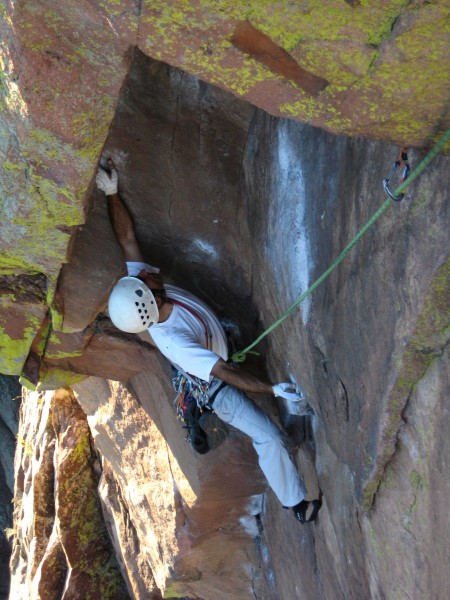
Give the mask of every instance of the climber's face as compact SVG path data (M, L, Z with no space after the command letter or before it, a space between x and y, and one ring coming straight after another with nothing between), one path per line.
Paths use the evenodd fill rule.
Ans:
M137 278L144 282L150 289L163 289L163 280L161 276L157 273L150 273L144 269L142 269L137 276Z
M165 294L158 294L158 290L164 292L163 277L157 273L150 273L143 268L136 277L141 280L151 290L155 297L158 308L160 308L164 302L165 298Z

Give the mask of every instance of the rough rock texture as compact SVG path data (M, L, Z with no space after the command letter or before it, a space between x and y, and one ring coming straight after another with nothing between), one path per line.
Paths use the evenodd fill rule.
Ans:
M405 412L405 424L399 434L397 453L387 468L376 495L372 519L364 518L362 524L365 535L370 540L368 558L371 569L370 589L375 596L377 592L388 598L391 590L400 590L411 597L442 598L448 597L449 587L448 575L438 565L445 564L447 551L444 540L448 539L449 527L445 507L450 492L449 477L448 403L449 391L448 365L449 361L448 350L440 356L435 356L430 366L415 388ZM386 519L382 506L392 507L391 520ZM399 528L399 536L392 535L391 525L393 521ZM385 573L384 577L380 578L379 573Z
M46 279L42 274L32 275L18 274L20 275L7 275L1 278L0 285L0 302L1 310L0 321L1 343L1 372L7 374L20 374L24 365L24 359L30 355L30 363L33 357L42 355L45 344L45 340L48 334L48 321L46 317L48 310L46 295ZM40 331L42 335L38 335Z
M303 387L317 415L307 423L266 399L257 399L275 417L278 409L297 447L294 454L312 496L322 491L324 503L316 526L300 527L266 489L249 442L235 432L207 461L191 453L173 413L168 367L149 345L149 339L118 335L104 312L109 291L124 269L102 197L90 184L105 139L104 155L113 155L121 172L120 189L133 214L146 258L160 265L169 279L194 291L242 328L241 347L274 321L329 264L383 202L382 182L399 150L384 142L334 136L307 125L272 116L200 80L129 49L137 38L145 52L164 53L170 45L173 64L200 65L189 44L197 33L210 78L231 89L241 81L253 101L276 112L270 102L299 106L292 113L336 131L357 132L419 146L445 124L443 102L447 71L440 77L445 36L439 17L447 10L442 4L340 3L339 13L311 4L302 5L302 20L314 38L314 16L346 38L357 32L368 60L341 59L351 69L361 68L361 84L345 80L339 97L331 68L345 42L339 37L322 41L333 54L296 62L303 69L330 82L317 99L348 99L343 109L334 104L316 116L318 100L305 99L286 75L301 76L292 62L298 42L292 37L276 51L277 37L264 22L294 31L297 5L289 4L291 30L272 5L258 3L243 15L239 6L216 25L217 5L201 4L211 18L203 29L186 16L187 5L142 3L139 21L137 5L18 3L5 21L2 138L3 165L1 237L2 309L1 372L23 374L23 380L50 390L73 383L103 465L100 481L93 473L86 420L77 406L75 422L66 428L71 391L58 391L53 402L63 402L53 422L34 416L54 395L31 394L17 461L17 537L12 566L15 598L40 593L62 598L64 581L81 581L96 593L105 580L117 582L116 571L92 574L82 562L66 580L67 562L87 553L83 528L69 522L70 494L53 493L53 447L65 449L55 463L62 484L74 465L93 495L98 483L106 522L129 595L136 598L181 596L209 599L343 599L448 597L448 442L448 342L449 158L440 155L409 189L404 202L393 204L328 280L258 348L264 357L250 364L274 381L294 377ZM427 57L407 24L419 24L430 51ZM372 83L385 79L383 106L372 100ZM81 448L84 462L72 464L66 440ZM257 60L243 57L240 47L256 54L264 46L269 53ZM226 29L229 41L220 57L215 44ZM424 149L409 151L413 167L424 156ZM366 33L374 27L379 35L369 38L378 49L366 48ZM19 527L22 508L36 514ZM416 78L405 68L413 55ZM100 523L98 507L90 522ZM278 76L266 75L278 63ZM55 507L43 500L55 497Z
M267 338L266 355L273 380L290 371L308 393L317 416L312 419L318 484L324 495L324 504L311 546L316 550L298 559L303 571L311 573L300 597L355 598L414 597L419 588L426 595L433 579L434 597L444 598L448 590L445 571L432 556L444 556L449 523L436 510L435 500L448 491L448 451L435 464L432 453L441 426L448 427L448 409L438 405L449 393L448 371L445 367L449 314L448 232L441 228L448 220L448 162L443 158L425 178L411 187L404 203L391 208L304 307ZM251 125L259 130L253 148L248 148L246 168L253 243L265 250L255 262L254 294L261 298L263 321L268 326L280 312L279 289L287 291L287 305L326 267L379 205L378 177L387 148L361 140L339 139L287 122L276 122L261 114ZM280 598L297 597L299 583L288 566L284 568L280 540L292 534L278 522L277 534L268 532L268 544L275 544L275 570ZM427 557L428 531L437 526L442 533ZM436 407L430 422L416 391L421 389L429 404ZM263 152L272 166L279 164L276 177L267 169ZM257 181L265 193L254 193L251 183ZM443 472L439 485L430 472ZM426 502L425 489L437 486ZM277 230L291 233L291 237L276 234ZM386 493L386 486L396 488L393 494ZM413 503L420 496L421 510ZM262 146L262 137L273 142ZM396 571L390 566L396 556ZM416 439L416 450L408 438ZM338 174L342 167L349 175Z
M0 581L0 600L8 599L10 581L8 565L11 552L10 540L13 534L12 501L14 490L14 456L18 426L21 395L21 388L17 377L0 376L0 570L1 574Z
M160 369L159 376L147 372L133 378L133 386L126 390L119 384L94 378L77 386L78 400L87 413L96 446L109 463L101 482L101 494L110 518L112 536L136 598L146 598L145 589L162 590L165 597L185 595L191 597L224 599L229 598L246 599L252 588L258 598L264 598L264 577L255 568L255 546L250 534L255 528L251 498L266 489L248 440L234 430L222 445L220 451L206 456L196 455L186 442L185 433L175 418L171 400L173 394Z
M449 8L446 2L405 2L401 0L389 0L382 2L363 2L350 6L341 0L327 1L326 10L321 2L220 2L201 1L193 10L191 3L174 2L144 2L142 9L138 40L139 47L150 56L181 68L226 89L279 116L292 117L323 127L335 133L371 136L400 143L408 139L408 144L421 145L434 130L434 125L448 119L449 74L445 64L448 59L448 30ZM309 85L311 79L323 81L320 85Z
M104 523L97 491L99 464L91 445L91 439L86 417L71 391L62 389L55 393L24 395L16 456L16 481L14 495L14 516L15 536L11 561L12 579L10 598L20 600L27 598L65 599L108 598L122 600L128 597Z
M164 594L216 599L243 598L412 598L418 590L432 590L434 598L446 599L446 541L450 534L445 510L437 508L448 493L448 447L442 438L449 425L445 400L449 386L445 351L448 333L448 158L438 157L421 177L409 187L404 202L393 204L328 280L259 347L265 361L251 368L265 368L273 381L291 377L301 383L316 413L308 425L280 410L297 448L295 457L312 496L322 491L324 502L317 525L301 528L270 493L259 495L266 490L248 442L235 432L207 461L191 453L173 413L169 368L157 353L149 350L149 340L115 334L103 310L109 290L122 271L121 257L109 225L104 198L95 191L87 221L74 238L70 260L59 279L58 295L65 308L66 333L51 332L41 367L42 386L53 386L57 373L96 374L75 387L105 467L100 486L109 530L131 595L145 599L145 589ZM121 173L120 188L133 213L146 258L158 264L172 280L191 289L242 327L244 343L274 321L325 269L383 202L382 180L398 150L380 142L332 136L314 128L267 115L188 75L151 61L138 51L123 89L104 154L115 158ZM414 166L424 154L416 150L409 155ZM275 403L262 403L273 415ZM127 386L103 379L127 380ZM443 535L429 537L437 527Z
M138 47L150 57L167 62L229 91L276 115L298 119L339 134L363 135L417 147L427 147L450 124L448 112L450 74L447 67L450 36L447 24L450 10L446 2L387 0L380 2L345 2L341 0L329 1L325 12L321 2L210 2L108 0L104 2L36 0L16 3L8 0L0 10L1 60L0 101L1 161L0 188L3 200L0 215L0 275L40 276L46 283L47 306L41 307L46 315L50 307L53 328L60 331L66 312L55 294L55 286L62 264L68 260L68 249L74 229L85 221L88 201L86 193L113 117L120 89L128 71L133 47ZM16 312L10 295L1 297L17 327L13 334L0 322L1 372L19 375L26 359L44 317ZM36 379L28 367L24 377L32 382Z
M326 9L320 1L284 2L259 1L218 3L207 0L195 4L174 2L144 2L140 21L138 45L148 55L193 73L205 80L225 88L276 115L296 118L339 134L362 135L421 146L444 122L448 122L449 74L447 70L449 33L448 29L449 9L447 2L407 2L391 0L380 2L358 2L351 6L340 0L327 1Z
M49 306L53 305L55 323L61 309L54 301L55 284L75 227L83 222L85 217L85 194L92 176L92 166L97 159L110 123L119 89L127 68L127 49L134 38L123 37L105 25L105 15L102 8L85 2L60 4L45 2L20 2L3 4L0 13L1 50L0 118L2 172L0 183L2 201L0 211L0 237L2 241L0 259L2 315L0 344L2 348L0 371L9 374L19 374ZM37 280L45 295L24 313L11 294L20 296L23 277ZM3 304L8 315L8 320L17 323L12 333L5 323ZM19 277L19 281L11 283L10 276ZM133 25L128 23L127 32L133 32Z

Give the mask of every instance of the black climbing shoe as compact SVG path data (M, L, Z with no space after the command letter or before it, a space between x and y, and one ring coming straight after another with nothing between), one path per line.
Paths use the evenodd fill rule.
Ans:
M302 500L299 504L295 505L292 509L297 520L302 524L311 522L315 520L319 511L321 507L322 503L320 499L317 499L312 501L308 501Z
M217 448L227 437L229 430L225 423L215 414L207 410L200 416L199 423L201 429L206 433L208 445L211 450Z

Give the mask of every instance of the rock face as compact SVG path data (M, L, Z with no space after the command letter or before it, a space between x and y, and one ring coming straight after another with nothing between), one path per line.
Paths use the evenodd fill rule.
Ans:
M150 2L131 0L113 0L100 3L44 0L7 3L0 13L2 79L0 85L1 119L1 159L0 188L3 199L0 216L0 276L8 278L0 285L2 312L0 321L1 373L20 374L33 344L49 311L55 329L60 331L67 314L54 292L61 267L69 259L68 249L75 229L84 223L89 206L89 185L114 115L120 89L129 71L134 48L218 86L278 116L300 120L336 134L361 135L419 148L428 146L448 127L449 73L446 60L450 37L446 23L450 12L445 2L386 0L380 4L329 0L326 13L319 2L261 2L209 2L181 5L178 1ZM44 295L23 315L20 291L23 277L33 286L37 277ZM26 365L24 376L34 382L35 365ZM12 286L18 301L2 289Z
M448 302L449 158L440 155L409 188L403 202L393 203L325 282L258 347L261 359L250 358L246 367L267 375L271 381L294 379L301 384L316 414L306 422L265 397L255 399L276 419L281 418L295 445L292 452L312 496L323 492L323 506L316 525L301 527L268 491L249 441L234 430L220 448L203 458L193 454L174 415L169 368L145 337L122 335L113 328L105 309L111 287L123 271L123 260L109 223L104 197L90 184L100 153L113 156L120 170L120 192L132 211L145 258L161 267L168 279L196 293L241 329L240 349L275 321L330 264L384 202L382 183L398 153L398 147L365 138L338 137L308 125L272 116L186 73L154 61L130 44L162 54L170 44L173 63L196 64L185 29L172 26L181 19L189 24L184 10L143 3L139 19L137 5L106 6L17 4L6 25L9 75L23 63L18 83L8 79L5 127L6 188L2 226L2 372L22 375L22 382L39 383L41 391L26 394L16 462L15 527L11 597L194 598L221 600L415 598L447 599L448 480ZM444 110L420 93L402 96L403 115L388 122L385 110L368 109L372 81L345 83L347 129L314 111L336 85L326 60L296 62L313 77L310 85L330 82L313 102L286 98L286 89L298 91L286 75L303 76L293 64L296 45L292 39L279 49L264 21L276 21L272 8L256 9L248 25L237 6L231 20L197 32L209 36L200 46L213 81L225 74L236 82L250 63L260 75L277 66L279 73L241 92L261 105L299 101L299 116L307 108L326 128L416 144L435 134L429 121ZM411 41L399 33L409 23L422 24L425 39L444 10L439 4L413 5L394 11L394 3L386 3L377 16L379 59L368 48L362 71L380 78L400 52L391 52L389 30L394 18L394 43ZM367 21L367 6L342 2L342 13ZM230 40L218 64L214 39L226 30ZM46 31L27 36L28 24L45 16ZM304 5L304 20L312 30L316 6ZM419 83L437 73L416 63ZM417 148L408 154L413 168L425 154ZM398 108L397 87L383 104ZM422 121L413 125L411 97ZM211 7L211 24L217 23L217 6ZM227 54L240 57L241 71ZM30 240L26 235L28 224L36 228Z
M105 527L97 492L98 476L96 472L96 456L91 446L91 438L85 415L70 391L61 389L55 394L25 395L19 432L20 443L16 452L15 521L16 531L11 562L13 574L10 599L35 598L100 598L123 599L128 597Z
M446 354L448 314L448 158L438 157L419 179L410 186L403 202L393 203L328 280L259 346L265 361L250 362L250 368L265 370L272 381L294 378L301 383L316 413L307 425L267 399L257 399L276 420L277 407L297 447L294 455L311 495L323 492L323 505L317 525L301 527L267 490L248 441L234 430L223 446L206 457L194 456L174 415L169 368L146 339L117 334L103 311L110 288L123 269L102 196L94 190L85 225L74 236L70 259L59 277L57 295L64 310L64 333L51 329L39 367L41 386L55 387L62 378L85 377L75 388L103 466L99 486L106 523L131 597L265 598L368 598L414 596L416 589L439 599L446 597L445 541L449 534L444 510L435 509L448 493L448 449L444 433L448 427ZM195 292L243 329L240 347L273 322L323 271L383 203L382 183L398 150L380 142L331 136L317 129L274 117L136 52L103 153L114 156L121 174L120 190L134 217L147 261L159 264L171 280ZM411 165L417 165L424 153L410 152ZM20 563L13 562L14 581L19 581ZM429 537L437 528L443 533L439 539Z
M422 145L433 130L433 122L448 121L449 74L445 66L449 34L444 24L450 15L446 3L413 2L408 4L394 0L380 3L329 1L326 7L316 2L246 2L203 2L196 11L188 4L182 7L175 1L144 4L139 26L138 45L148 55L193 73L202 79L226 89L275 115L299 119L338 134L362 135L403 143Z
M255 568L255 545L252 535L257 530L252 512L259 509L260 499L251 500L267 488L262 477L258 472L255 457L243 435L233 431L217 452L204 456L196 454L185 441L185 433L175 418L170 399L172 394L160 371L159 377L147 372L133 378L133 385L128 390L119 384L98 379L91 379L77 386L78 398L87 413L96 446L108 462L103 474L101 491L117 552L121 559L135 598L147 598L146 590L159 590L166 598L185 596L247 599L252 588L257 597L265 598L264 575Z

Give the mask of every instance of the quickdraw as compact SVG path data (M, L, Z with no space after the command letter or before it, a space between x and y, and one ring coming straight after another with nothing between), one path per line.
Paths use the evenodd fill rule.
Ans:
M195 380L191 380L179 371L172 381L177 394L174 403L176 405L177 417L183 422L183 428L187 430L186 440L197 453L204 454L210 450L206 432L202 429L200 420L204 412L204 405L208 399L207 392L209 384L200 380L198 386Z
M385 192L392 200L397 201L401 201L404 197L405 194L403 192L397 195L389 188L389 184L390 180L394 173L397 168L403 166L402 182L404 182L408 177L410 173L410 168L408 160L407 152L408 148L403 147L400 151L399 159L395 161L387 178L383 180L383 187Z
M201 380L192 376L187 377L182 373L178 372L172 379L172 383L177 395L174 402L176 406L177 416L183 421L186 415L187 409L190 402L194 401L200 408L208 402L208 395L209 383Z

